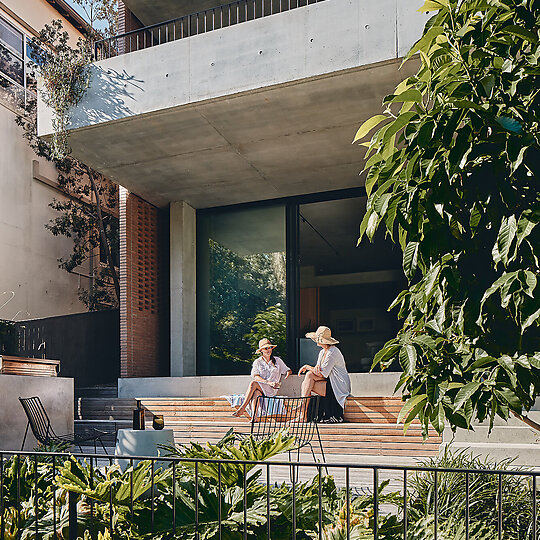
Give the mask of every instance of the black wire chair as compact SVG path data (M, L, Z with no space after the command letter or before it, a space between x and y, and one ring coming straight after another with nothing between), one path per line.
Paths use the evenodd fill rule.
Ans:
M96 441L99 441L106 454L108 454L107 450L101 438L112 434L116 437L116 432L104 431L93 428L79 434L74 433L70 434L57 435L54 431L46 411L39 397L22 398L18 397L28 419L21 449L23 450L28 432L29 426L37 441L44 445L57 444L62 445L77 446L82 453L81 443L92 441L94 446L94 452L97 453L97 446Z
M317 460L312 443L316 435L324 464L326 460L318 426L316 420L318 416L321 398L320 396L316 396L295 398L280 396L257 396L252 417L250 434L256 439L265 439L279 431L287 429L289 435L295 437L295 444L289 451L289 459L295 450L299 462L300 450L305 447L309 447L315 463Z

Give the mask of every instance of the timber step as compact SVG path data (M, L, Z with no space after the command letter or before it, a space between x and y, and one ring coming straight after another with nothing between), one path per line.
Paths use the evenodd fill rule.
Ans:
M388 397L352 397L347 400L345 411L346 422L339 424L318 424L324 450L327 454L425 457L437 455L442 438L433 430L429 430L429 438L424 442L419 423L413 423L405 435L402 426L396 424L402 402L400 398ZM179 444L217 442L232 428L239 433L250 433L250 423L249 419L232 417L232 410L225 398L142 398L141 402L147 411L147 423L150 427L153 414L163 414L166 427L174 430L175 442ZM81 430L85 426L107 429L117 429L131 426L132 411L136 406L136 399L80 397L77 402L76 430ZM317 449L318 444L314 444L315 453L320 453ZM311 452L306 448L301 451Z

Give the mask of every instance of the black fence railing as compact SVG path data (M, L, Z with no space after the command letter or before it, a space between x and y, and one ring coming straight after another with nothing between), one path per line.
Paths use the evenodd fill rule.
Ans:
M260 18L324 1L325 0L238 0L228 4L215 7L135 30L96 42L95 47L95 59L100 60L170 42Z
M0 452L0 539L29 538L97 538L99 533L112 538L274 538L365 539L456 538L470 540L538 540L538 471L386 466L378 465L201 459L177 457L106 456L91 454ZM322 474L326 466L331 472L330 476ZM113 466L115 458L124 468Z

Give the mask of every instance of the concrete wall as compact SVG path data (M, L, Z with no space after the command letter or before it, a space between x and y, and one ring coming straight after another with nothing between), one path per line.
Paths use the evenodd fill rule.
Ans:
M74 402L73 379L69 378L19 376L10 375L0 375L0 450L20 450L27 421L26 414L17 398L39 396L47 412L54 430L58 434L73 433L74 415ZM31 450L37 446L37 442L30 431L27 437L24 449Z
M149 397L215 397L226 394L244 393L251 379L249 376L207 376L201 377L140 378L132 379L123 378L118 380L118 394L120 398ZM378 396L392 396L400 373L374 373L372 374L351 374L352 394L359 397ZM292 375L283 384L279 394L293 397L300 395L301 378L296 375Z
M469 431L460 429L453 433L449 426L444 430L442 448L448 444L455 451L466 451L476 456L498 460L513 459L515 465L539 467L540 461L540 432L533 429L514 417L510 417L507 423L496 417L494 426L490 434L488 422L473 424L473 429ZM533 420L540 424L540 411L532 411L527 414Z
M33 160L38 159L23 137L22 131L15 123L16 116L19 112L12 102L2 97L0 101L0 146L2 150L0 160L0 318L21 320L75 313L86 310L76 294L81 278L85 286L85 279L59 269L57 259L70 253L72 241L62 237L55 237L43 227L52 218L59 215L47 206L55 197L60 199L59 192L34 178ZM62 17L46 0L4 0L0 5L0 15L29 37L37 32L48 22ZM40 174L52 181L56 181L56 170L43 160L39 160ZM74 38L80 34L66 22L66 28Z
M58 258L66 256L72 248L72 240L62 237L55 237L43 226L59 214L47 206L55 197L60 198L59 192L33 178L32 160L38 159L23 138L21 129L15 124L16 112L4 106L0 99L0 144L2 151L0 164L0 318L22 320L69 314L85 311L84 305L79 301L77 293L80 282L87 287L87 280L58 268ZM40 173L44 173L51 179L55 179L55 171L41 160Z
M331 0L184 39L98 62L93 65L92 79L88 92L74 111L71 126L75 129L229 95L354 68L403 56L419 37L428 16L417 12L420 1L382 0L376 3L353 0ZM39 134L44 135L52 133L51 112L39 104Z

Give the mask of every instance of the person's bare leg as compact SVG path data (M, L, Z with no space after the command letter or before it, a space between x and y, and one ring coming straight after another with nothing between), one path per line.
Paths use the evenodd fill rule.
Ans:
M323 383L325 382L325 378L317 375L310 371L308 371L306 375L302 384L301 391L301 397L309 397L312 391L314 391L321 396L325 396L326 391L326 387ZM315 386L317 386L318 391L315 390Z
M264 394L261 387L257 381L251 381L246 394L244 401L240 407L235 411L234 416L239 416L245 413L246 409L250 402L255 396L255 394L262 395Z
M306 420L309 403L312 392L322 396L326 396L326 389L325 378L310 371L308 371L304 378L301 389L301 396L308 399L305 400L302 405L298 415L293 421L297 421L302 422Z

